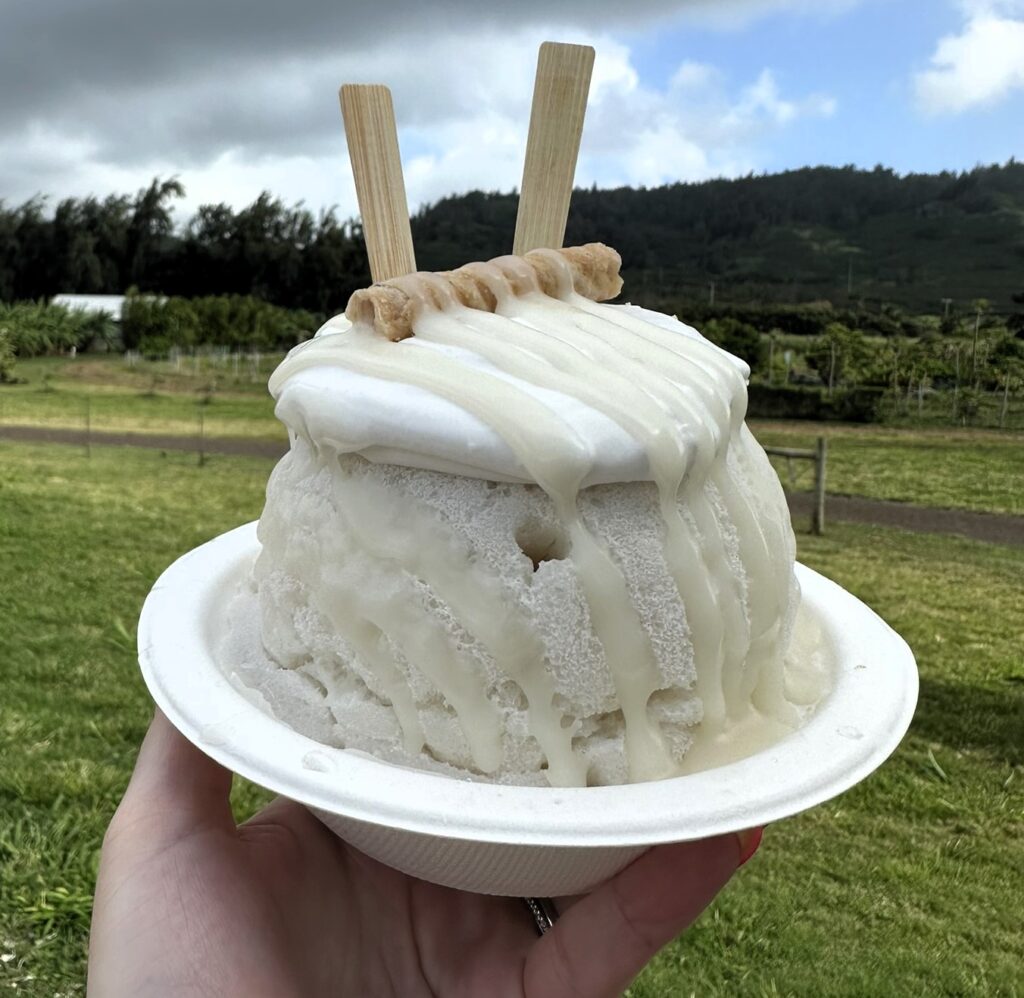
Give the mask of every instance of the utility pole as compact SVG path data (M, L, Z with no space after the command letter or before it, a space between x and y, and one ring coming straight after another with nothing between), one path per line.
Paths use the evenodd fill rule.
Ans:
M953 420L955 424L958 405L958 399L960 384L960 356L961 346L958 342L955 347L954 355L955 361L955 378L952 403L952 410Z
M709 283L709 305L714 305L715 295L715 281L711 280Z
M944 310L943 317L944 320L948 319L949 313L949 309L953 299L948 297L940 299L944 306Z
M980 306L976 308L976 318L973 336L971 377L976 389L977 357L977 349L980 325L981 311Z

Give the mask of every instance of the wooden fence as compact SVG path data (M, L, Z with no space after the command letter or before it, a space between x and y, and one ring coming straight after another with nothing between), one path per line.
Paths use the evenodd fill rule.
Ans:
M825 530L825 509L827 442L825 437L818 437L814 449L804 449L781 447L764 447L768 455L784 457L790 459L810 460L814 462L814 503L811 522L812 532L820 536Z

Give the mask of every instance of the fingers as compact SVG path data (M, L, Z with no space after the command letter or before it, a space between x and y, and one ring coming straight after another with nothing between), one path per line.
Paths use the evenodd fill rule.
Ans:
M278 796L273 799L256 813L246 820L240 827L254 827L268 824L294 826L316 827L320 828L324 827L310 812L306 807L283 796Z
M172 832L181 827L215 827L234 828L229 799L232 776L230 772L204 754L175 729L158 708L142 744L132 777L119 810L133 813L146 812L159 814L167 830Z
M239 831L244 838L252 838L253 834L259 834L268 828L278 830L285 829L297 840L311 846L315 843L326 842L332 849L336 849L341 841L308 809L303 805L284 797L278 796L239 826Z
M705 840L653 848L592 894L576 902L531 949L524 972L525 994L533 998L574 995L597 998L619 994L659 949L690 925L723 887L740 864L743 845L734 834Z

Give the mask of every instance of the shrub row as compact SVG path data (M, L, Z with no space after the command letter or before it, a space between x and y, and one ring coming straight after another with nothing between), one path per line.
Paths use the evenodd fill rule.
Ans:
M13 373L15 357L10 334L6 328L0 327L0 383L7 382L13 380Z
M684 303L676 303L669 310L686 317L686 321L700 329L706 323L713 320L731 320L751 326L762 332L774 330L801 336L817 336L824 333L829 324L837 322L871 335L890 337L901 335L919 335L922 331L918 320L891 307L875 310L859 307L837 308L826 302L796 305L774 304L715 304L688 301Z
M874 422L880 418L886 389L872 386L834 390L830 397L826 388L783 386L770 386L752 383L748 389L748 415L756 418L777 419L798 419L852 422Z
M112 317L104 313L92 314L42 302L20 302L9 304L0 303L0 333L15 356L28 357L68 351L74 348L84 350L98 343L109 345L116 341L116 326Z
M126 300L122 317L122 337L125 348L137 350L147 355L166 355L172 348L185 349L207 345L270 351L286 349L311 336L322 322L322 317L306 311L281 308L251 296L212 296L189 299L173 297L165 298L130 293Z

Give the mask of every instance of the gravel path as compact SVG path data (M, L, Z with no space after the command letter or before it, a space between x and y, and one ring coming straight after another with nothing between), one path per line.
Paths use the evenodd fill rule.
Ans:
M917 532L961 535L972 539L1024 547L1024 516L931 508L897 502L828 494L826 508L826 521L842 521L890 526ZM197 437L136 433L113 433L95 431L88 438L93 445L142 447L165 450L198 451ZM278 458L286 452L288 443L256 439L207 437L204 441L205 452L242 456ZM0 426L0 438L24 442L84 445L87 439L84 431L42 427ZM811 493L790 493L788 497L791 511L797 518L810 516L813 500Z

